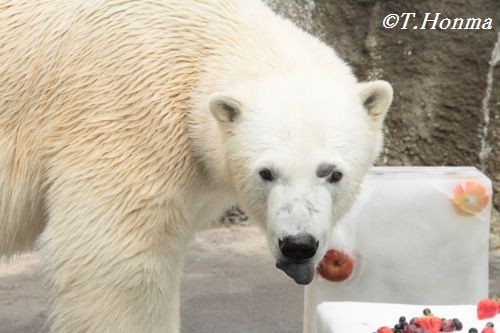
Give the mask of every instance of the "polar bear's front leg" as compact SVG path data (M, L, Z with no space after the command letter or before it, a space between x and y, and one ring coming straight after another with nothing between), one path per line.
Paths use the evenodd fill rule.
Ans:
M123 214L111 205L104 207L102 200L91 203L93 196L89 195L69 200L65 195L49 195L49 222L40 240L43 265L52 298L48 324L51 332L160 332L174 333L179 331L179 289L182 267L190 236L181 211L172 206L168 207L157 205L136 209L120 206L127 212Z

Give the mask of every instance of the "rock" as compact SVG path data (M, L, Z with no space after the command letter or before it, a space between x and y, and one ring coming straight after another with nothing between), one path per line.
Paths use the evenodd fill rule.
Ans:
M491 224L490 246L490 250L500 259L500 213L497 209L493 209L492 213Z
M402 0L388 1L363 0L351 1L310 0L266 0L268 4L276 11L335 48L342 57L353 66L356 74L361 80L384 79L392 82L395 92L395 99L386 123L386 146L377 164L388 165L457 165L474 166L483 171L494 181L495 196L494 201L496 208L500 210L500 154L493 154L500 150L500 65L500 34L495 29L494 25L500 22L500 4L497 0L457 1L440 3L430 0L411 2ZM492 30L455 30L385 29L381 25L384 16L393 13L400 14L406 12L413 12L422 20L426 12L441 14L440 18L493 18Z

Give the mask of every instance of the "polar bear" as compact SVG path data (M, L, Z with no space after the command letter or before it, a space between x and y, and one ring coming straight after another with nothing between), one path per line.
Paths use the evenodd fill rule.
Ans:
M359 189L363 176L381 149L383 120L392 98L392 87L384 81L358 83L349 66L330 48L271 11L257 0L164 0L142 1L96 0L58 0L52 1L6 0L0 6L0 255L6 258L36 246L44 260L42 265L51 294L48 328L53 332L179 332L179 284L185 253L195 231L218 215L237 201L263 229L277 266L299 284L310 283L315 267L324 254L332 225L349 209Z

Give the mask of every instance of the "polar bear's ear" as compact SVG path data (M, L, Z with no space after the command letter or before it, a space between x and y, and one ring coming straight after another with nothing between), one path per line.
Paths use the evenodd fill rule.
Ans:
M225 95L219 94L215 94L209 97L209 109L212 114L216 120L223 123L227 123L235 121L240 115L243 107L240 101L232 97Z
M367 111L371 119L373 124L376 128L380 128L393 98L393 90L391 85L385 81L377 80L379 81L364 82L358 84L360 98L364 107Z

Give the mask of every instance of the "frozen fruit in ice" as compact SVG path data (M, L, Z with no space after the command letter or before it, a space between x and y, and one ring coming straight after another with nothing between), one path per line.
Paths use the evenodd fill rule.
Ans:
M494 329L494 325L491 323L487 323L485 328L480 332L483 333L495 333Z
M451 200L454 208L457 213L463 216L472 216L478 213L486 207L489 201L489 197L486 192L486 188L482 185L474 181L469 180L464 185L460 184L455 187L453 191L452 200Z
M405 326L404 323L398 323L394 325L394 330L396 331L401 330L401 331L403 330Z
M492 322L488 322L485 327L481 332L482 333L495 333L494 328L494 324Z
M485 299L480 300L477 306L477 318L480 320L493 317L497 314L499 310L497 301L490 299L487 298Z
M430 333L437 333L441 330L442 324L442 320L439 318L433 315L429 308L427 308L423 310L424 316L422 316L416 319L416 326L417 326L426 330Z
M454 317L453 321L455 324L455 329L458 331L462 330L463 326L462 322L459 319L455 318Z
M455 331L455 323L453 320L445 319L446 320L442 320L442 326L441 331L446 332L451 332Z
M383 326L385 327L380 327L377 331L377 333L393 333L392 329L389 328L389 327Z
M318 267L318 271L321 276L326 279L331 281L338 282L342 281L348 278L351 274L353 270L354 263L352 258L347 254L343 252L331 249L327 251L327 252Z
M397 333L402 333L404 332L404 328L409 325L408 324L406 321L406 317L405 316L401 316L398 321L398 323L394 325L394 332Z
M442 324L441 319L433 316L423 316L422 318L421 316L417 322L417 326L426 330L430 333L438 333L441 329Z
M406 326L405 327L403 331L405 333L413 333L413 332L417 327L416 325L410 324Z
M410 324L406 326L405 327L403 332L406 333L428 333L430 332L426 330L418 327L418 326L411 324Z
M495 333L495 330L493 328L496 326L491 322L487 322L486 325L481 332L482 333Z

